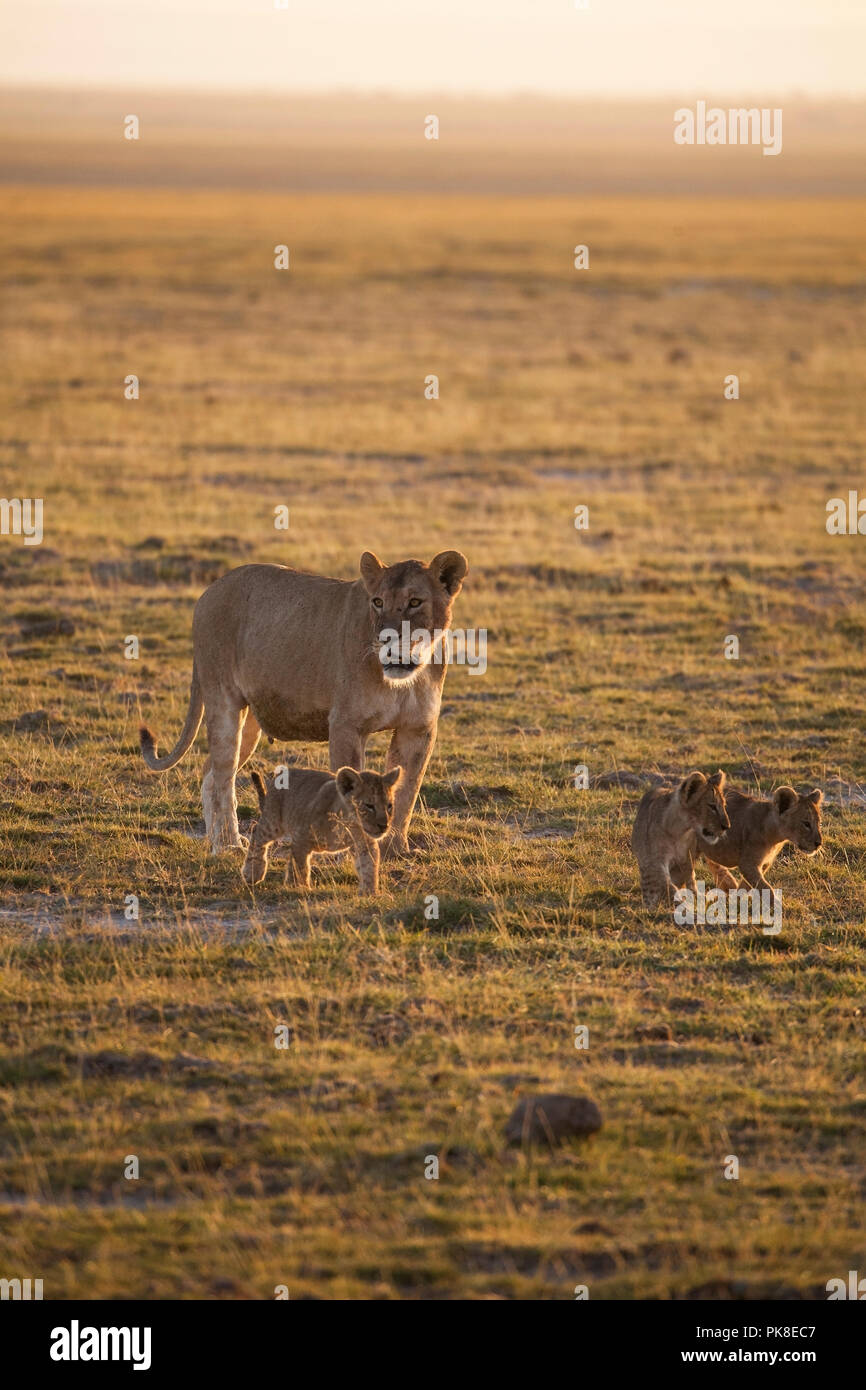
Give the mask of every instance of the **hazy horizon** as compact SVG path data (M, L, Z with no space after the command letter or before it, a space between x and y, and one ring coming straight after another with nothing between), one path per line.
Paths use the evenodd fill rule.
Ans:
M401 96L424 92L510 96L528 93L564 98L587 96L661 97L692 92L712 98L756 91L807 96L855 98L866 93L866 12L858 0L835 0L831 10L817 10L812 0L730 0L722 7L696 7L693 0L669 0L649 10L643 0L589 0L589 9L578 8L573 0L535 0L530 10L524 0L371 0L361 8L355 0L292 0L283 10L266 0L9 0L0 12L0 81L17 87L141 89L276 93L371 92Z

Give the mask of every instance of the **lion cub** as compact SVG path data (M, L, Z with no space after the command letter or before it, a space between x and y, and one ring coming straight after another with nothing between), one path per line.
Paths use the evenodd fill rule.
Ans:
M399 766L383 775L342 767L335 775L324 771L290 768L286 788L278 788L273 782L268 789L258 771L252 774L260 805L260 818L253 830L242 874L248 885L258 884L266 877L270 847L275 841L285 840L291 843L291 872L294 885L310 889L310 861L313 854L333 854L352 848L362 894L377 894L380 857L378 841L390 828L394 814L393 790L403 774Z
M726 802L731 827L720 840L710 841L698 835L697 848L706 856L718 888L729 889L738 887L737 879L728 870L737 867L750 887L771 889L764 875L786 842L792 842L803 854L812 855L823 845L820 811L824 793L817 789L800 796L792 787L784 786L777 789L770 800L762 800L734 790L728 793Z
M708 778L700 771L691 772L676 789L656 788L646 792L639 806L632 834L632 848L638 860L643 901L647 907L655 909L663 902L672 904L674 888L689 887L695 892L694 857L698 832L703 833L705 843L714 844L729 826L724 794L725 774L721 769Z

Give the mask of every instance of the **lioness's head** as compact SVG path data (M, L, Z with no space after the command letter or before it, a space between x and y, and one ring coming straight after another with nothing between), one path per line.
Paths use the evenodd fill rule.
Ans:
M429 663L443 661L442 642L434 634L446 632L450 624L452 606L469 568L463 553L451 550L440 553L427 565L418 560L408 560L385 567L373 552L365 552L360 558L360 575L369 597L374 637L374 650L381 663L385 681L397 684L411 680Z
M393 792L402 775L402 767L397 767L382 775L370 772L360 772L350 767L342 767L336 774L337 788L342 798L354 812L366 835L374 839L381 838L391 826L394 808Z
M783 833L801 851L810 855L816 853L823 843L820 808L823 800L823 793L818 788L805 795L799 795L792 787L782 786L773 793L773 801Z
M692 773L680 784L678 795L681 806L688 814L698 832L708 844L714 844L731 825L726 808L724 792L726 774L720 770L708 778L698 770Z

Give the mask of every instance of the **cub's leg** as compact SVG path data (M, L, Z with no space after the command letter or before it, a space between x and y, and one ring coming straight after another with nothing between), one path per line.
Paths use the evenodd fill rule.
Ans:
M727 891L738 887L738 880L726 867L718 864L711 860L707 860L712 875L716 886L720 889Z
M379 881L380 853L379 846L376 841L369 841L365 844L356 845L354 853L354 861L359 881L359 888L362 895L374 895L378 893Z
M690 854L687 859L672 863L670 870L670 879L673 886L677 888L689 888L692 893L696 893L696 885L693 860Z
M436 726L430 728L398 728L394 730L386 758L386 771L398 766L403 767L403 775L395 791L392 828L382 842L383 853L387 856L409 853L408 828L426 768L434 746L436 737Z
M242 872L243 879L251 886L255 885L263 881L267 873L270 847L274 842L274 837L266 827L263 831L261 819L254 829L250 838L249 846Z
M651 910L656 910L663 905L670 905L672 898L670 878L665 867L657 864L647 865L641 864L640 869L640 878L642 897L645 906Z
M305 844L292 844L290 867L291 880L294 886L308 892L311 888L311 873L310 868L311 852Z
M773 892L771 886L764 876L761 865L755 859L744 859L739 866L744 878L750 887L755 887Z

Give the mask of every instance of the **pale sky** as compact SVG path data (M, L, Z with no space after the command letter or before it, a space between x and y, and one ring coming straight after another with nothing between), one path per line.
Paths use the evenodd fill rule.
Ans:
M5 84L133 88L162 87L258 89L285 92L343 88L411 93L445 91L492 93L527 91L575 96L604 93L613 95L694 94L714 98L737 93L866 94L866 0L590 0L586 11L574 0L287 0L286 8L275 9L275 0L2 0L0 7L0 80Z

